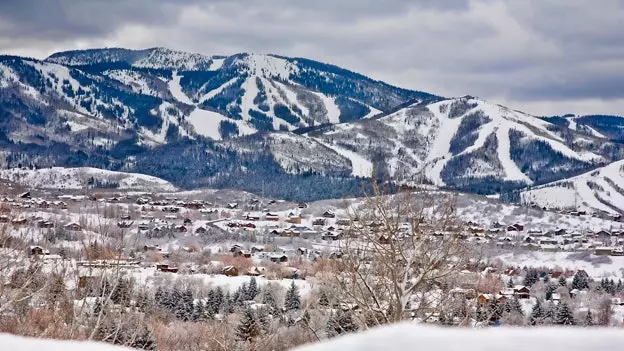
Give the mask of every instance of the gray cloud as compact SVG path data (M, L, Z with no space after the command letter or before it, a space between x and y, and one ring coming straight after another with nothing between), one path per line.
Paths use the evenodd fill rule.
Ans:
M229 54L246 51L307 57L336 64L400 86L451 96L470 94L496 101L509 101L521 110L523 104L536 109L533 113L550 113L555 110L569 112L567 106L603 109L595 112L624 113L624 21L624 7L621 0L603 0L598 7L593 1L527 0L523 1L483 0L418 1L400 0L297 1L283 0L254 1L250 0L90 0L5 0L0 3L0 51L42 57L58 50L92 47L115 46L139 48L161 46L209 54Z

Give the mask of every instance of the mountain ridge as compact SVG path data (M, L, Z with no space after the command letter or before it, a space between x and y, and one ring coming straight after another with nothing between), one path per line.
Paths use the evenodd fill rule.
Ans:
M89 166L155 175L183 187L208 186L250 188L269 179L307 184L312 181L325 183L320 188L334 196L345 196L376 169L376 176L402 185L425 183L477 193L499 193L564 179L624 158L624 146L606 133L618 120L592 117L538 117L472 97L446 98L423 92L396 87L340 67L303 58L242 53L228 56L194 54L163 48L141 49L106 48L58 52L43 60L0 55L0 126L0 159L5 167L33 164L44 166ZM158 152L167 163L152 157ZM275 187L276 194L288 193ZM330 189L330 185L350 190Z

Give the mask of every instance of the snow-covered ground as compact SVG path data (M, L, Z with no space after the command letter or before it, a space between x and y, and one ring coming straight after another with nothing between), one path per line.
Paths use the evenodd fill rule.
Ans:
M9 351L82 351L86 350L93 351L128 351L132 349L117 346L107 343L69 341L48 339L30 338L7 334L0 334L0 345L2 345L1 349Z
M87 167L72 168L52 167L53 168L29 169L16 169L0 170L0 178L8 180L21 185L33 188L52 189L81 189L89 187L89 182L92 177L96 184L117 184L116 189L125 190L161 191L166 192L178 190L175 186L164 180L156 177L135 173L126 173Z
M236 124L239 131L239 135L246 135L254 133L256 130L244 121L230 119L216 112L196 108L189 116L187 120L192 124L198 134L217 140L221 140L221 135L219 131L219 126L221 121L227 121Z
M364 332L350 335L323 343L308 345L295 350L302 351L358 351L379 350L392 351L419 350L442 351L523 351L527 350L538 351L608 351L619 350L624 340L624 333L619 329L542 328L496 328L478 329L426 327L410 323L404 323L374 329Z

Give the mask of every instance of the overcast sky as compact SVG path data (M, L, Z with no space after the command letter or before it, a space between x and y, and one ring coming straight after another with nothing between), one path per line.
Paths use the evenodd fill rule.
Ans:
M56 51L82 48L111 47L143 48L160 46L194 52L226 55L241 52L272 53L310 58L335 64L399 86L448 96L473 95L535 114L588 113L624 114L624 0L378 0L104 0L0 0L0 52L43 58Z

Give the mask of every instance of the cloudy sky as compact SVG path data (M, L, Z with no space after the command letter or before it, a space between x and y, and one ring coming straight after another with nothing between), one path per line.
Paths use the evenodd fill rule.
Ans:
M402 87L421 90L446 96L473 95L536 114L585 113L624 114L624 0L412 0L317 0L311 1L269 0L1 0L0 5L0 52L43 58L56 51L82 48L113 47L144 48L158 46L208 54L231 54L239 52L273 53L310 58L335 64Z

